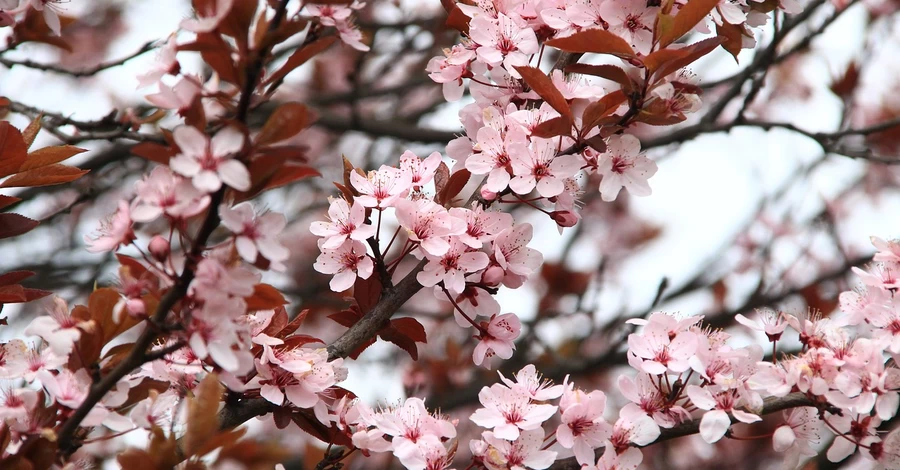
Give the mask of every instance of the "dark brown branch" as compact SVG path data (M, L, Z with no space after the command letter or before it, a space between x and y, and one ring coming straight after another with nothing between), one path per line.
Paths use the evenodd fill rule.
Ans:
M462 131L453 132L422 128L413 123L381 120L362 120L355 122L348 118L343 118L331 115L323 115L313 124L335 131L345 132L350 131L357 131L372 135L374 137L391 137L407 141L445 144L460 135Z
M105 62L84 70L70 70L51 64L44 64L32 61L27 59L23 60L18 60L8 59L0 56L0 63L8 68L12 69L18 66L65 75L77 78L93 76L102 71L122 65L128 61L156 48L156 41L150 41L141 46L141 48L129 55L109 62Z

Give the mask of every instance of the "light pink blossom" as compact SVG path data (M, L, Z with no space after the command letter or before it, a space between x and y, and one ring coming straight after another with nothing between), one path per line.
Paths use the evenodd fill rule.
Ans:
M279 237L286 224L286 220L283 214L272 212L257 215L250 202L244 202L229 208L225 205L220 206L219 211L222 224L235 234L235 246L240 256L245 260L252 263L256 262L257 255L261 254L275 266L283 269L282 262L286 261L290 255L288 249L280 242Z
M363 241L375 235L376 229L374 225L365 223L365 207L355 199L352 205L342 198L333 198L330 202L328 212L329 222L319 221L313 222L310 226L310 232L320 237L324 237L323 248L334 249L340 246L348 239Z
M371 258L367 255L365 246L362 242L355 240L348 240L334 250L324 249L320 246L322 252L318 257L314 265L315 270L321 273L334 275L329 285L334 292L342 292L352 287L357 277L367 279L373 274L374 264Z
M597 171L602 177L599 189L603 201L614 201L623 186L631 194L637 196L647 196L651 194L651 189L647 180L656 173L657 169L656 163L640 153L640 141L630 134L612 135L608 140L606 152L601 155Z
M173 136L181 152L170 160L170 166L175 172L190 178L197 189L207 192L217 192L223 183L243 192L249 190L251 185L249 172L242 162L234 158L244 145L244 135L233 127L227 127L221 130L211 139L193 127L184 125L175 129Z

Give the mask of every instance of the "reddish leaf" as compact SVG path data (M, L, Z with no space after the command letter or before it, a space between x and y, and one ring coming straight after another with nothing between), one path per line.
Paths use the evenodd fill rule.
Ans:
M56 35L47 25L42 12L32 8L28 8L24 18L14 26L14 37L18 43L31 42L36 42L50 45L72 52L72 48L64 38ZM74 18L62 15L58 15L63 29L74 22Z
M740 26L733 25L724 21L722 25L716 25L717 36L724 38L724 41L721 46L734 57L737 63L737 57L742 49L743 39L743 31Z
M32 146L35 139L41 128L41 120L43 115L39 114L34 120L32 120L22 133L26 148L30 148Z
M267 145L288 139L296 135L306 128L310 121L310 113L307 107L300 103L294 102L290 102L281 105L271 114L260 132L255 139L256 145Z
M283 66L264 81L264 84L277 83L284 79L286 75L312 58L325 50L329 47L337 40L336 36L326 36L316 40L309 44L295 51L287 60Z
M378 276L373 274L367 279L357 278L354 287L353 294L360 311L366 313L370 311L377 303L381 296L382 290L382 286Z
M442 197L442 193L450 177L450 171L446 164L442 161L439 165L436 171L433 179L435 188L436 201L442 205L444 201Z
M21 199L16 197L4 195L0 194L0 210L1 210L11 205L21 201Z
M73 156L87 151L88 150L68 145L41 148L30 153L25 161L21 166L19 170L21 172L38 168L61 162Z
M442 204L450 203L462 190L468 182L472 174L464 167L450 175L449 180L439 195L439 202Z
M618 90L606 95L599 100L590 103L583 112L582 119L583 126L581 131L585 134L595 126L597 125L600 120L616 111L620 105L624 103L627 99L622 90Z
M27 157L27 146L20 131L14 127L7 121L0 121L0 177L4 177L16 173Z
M426 343L426 336L424 328L418 321L410 317L391 320L390 326L383 329L379 332L379 336L384 340L393 343L408 353L413 360L418 360L417 342Z
M26 298L24 289L21 285L15 284L17 285L12 285L0 286L0 303L18 303L25 302Z
M26 233L36 227L40 223L37 221L15 213L2 213L0 216L0 239L14 237Z
M329 318L333 320L339 324L348 328L353 326L356 323L362 318L362 314L358 311L354 309L346 309L328 315L328 319Z
M654 52L642 59L645 66L650 72L660 78L664 77L681 69L707 54L724 42L724 38L718 37L703 40L691 45L678 49L661 49Z
M34 275L35 273L31 271L13 271L0 275L0 286L4 286L11 285L17 283Z
M25 302L30 302L53 294L53 292L40 289L29 288L25 287L24 290L25 298Z
M145 159L164 165L168 166L169 160L177 154L177 151L171 148L161 144L153 142L142 142L131 147L131 153Z
M719 2L719 0L689 0L686 4L681 7L673 19L671 28L666 28L659 37L659 41L660 47L664 48L690 31L702 20L707 17L712 10Z
M855 62L851 62L847 67L845 71L839 79L833 81L830 86L831 91L837 96L845 99L851 97L853 93L856 89L859 82L860 74L860 68Z
M88 173L90 170L82 170L78 168L57 163L15 174L4 181L0 184L0 188L9 187L33 187L54 185L66 183L75 180Z
M449 13L446 22L446 26L461 32L463 35L468 36L469 32L469 26L470 18L462 12L458 6L454 5L453 9Z
M235 39L242 48L246 48L249 35L250 27L253 23L255 15L259 6L259 0L234 0L232 8L219 25L219 29L222 33Z
M588 75L597 76L620 84L626 93L635 88L635 84L632 80L622 68L614 65L608 64L597 65L576 63L568 66L564 69L568 73L576 73Z
M586 29L566 37L553 39L546 42L546 45L568 52L585 53L594 53L609 54L623 58L630 59L635 57L635 53L631 46L622 38L608 31L601 29Z
M531 66L516 66L515 68L532 90L534 90L540 97L569 121L573 121L573 115L566 100L558 89L547 75L539 69Z
M246 297L247 307L247 311L267 310L271 310L289 303L277 289L270 285L261 283L254 286L254 292L250 297Z
M424 326L419 321L412 317L402 317L404 318L393 319L390 323L392 328L396 329L400 333L412 339L416 342L427 343L427 335Z
M565 116L559 116L543 122L536 126L532 132L532 136L546 138L566 135L571 135L572 131L572 121Z

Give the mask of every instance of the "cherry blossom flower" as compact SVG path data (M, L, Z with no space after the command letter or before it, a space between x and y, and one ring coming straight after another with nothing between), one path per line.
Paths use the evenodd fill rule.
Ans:
M410 188L412 183L410 174L388 166L383 166L377 171L373 171L364 176L355 171L350 172L351 185L361 194L353 200L365 207L376 208L380 210L392 206L405 195Z
M515 345L514 341L518 338L521 328L521 323L519 319L515 314L508 313L499 316L494 315L483 329L482 333L479 337L479 342L473 350L473 360L476 365L483 365L485 358L495 357L495 355L503 359L509 359L515 349Z
M202 212L208 206L210 197L196 189L190 182L174 174L168 167L158 166L140 181L135 183L136 196L131 205L131 218L137 222L150 222L162 215L178 220L194 216Z
M365 223L365 207L355 199L351 207L343 198L335 198L330 201L328 212L329 222L315 221L310 226L310 232L325 239L322 247L328 249L334 249L340 246L348 239L363 241L375 235L377 227Z
M71 351L75 342L80 338L83 331L92 331L95 327L93 320L81 321L71 316L65 301L59 297L55 296L48 302L47 311L48 315L37 316L24 330L24 334L39 336L47 343L55 354L61 356L67 356Z
M57 36L61 36L61 21L59 15L62 9L60 0L25 0L18 9L18 12L27 11L29 7L41 12L45 22L51 31Z
M433 256L443 256L450 248L449 236L464 233L466 226L465 222L450 215L445 208L430 200L424 199L419 199L414 201L404 200L396 202L396 217L401 226L406 229L410 240L418 243L425 252Z
M614 425L612 433L609 440L610 445L620 452L634 445L641 446L645 446L654 442L661 434L660 429L654 420L639 410L627 407L620 410L619 418Z
M440 152L434 152L424 159L420 159L417 155L412 152L407 150L401 155L399 165L401 172L408 173L413 189L419 189L433 180L436 171L442 161L442 157Z
M99 235L93 238L87 235L84 236L84 242L88 245L87 251L94 253L115 251L122 245L128 245L136 239L133 229L133 222L131 216L129 203L122 199L119 203L117 211L105 221L101 222L101 226L98 231Z
M700 425L700 435L707 443L714 443L723 438L731 425L731 420L729 412L739 421L746 423L758 422L762 419L757 415L733 408L737 405L735 394L730 390L723 391L713 395L708 388L704 388L694 385L687 385L686 392L694 405L701 409L709 411L703 415Z
M442 282L445 288L454 293L462 293L465 288L465 274L484 269L489 263L489 259L486 253L474 250L453 236L450 242L450 248L442 256L435 256L425 252L429 261L422 270L416 275L416 279L425 287L430 287Z
M497 66L502 63L506 70L513 78L521 78L514 67L528 65L529 56L538 52L539 46L536 36L533 30L527 27L520 26L514 19L504 14L499 13L496 20L485 15L479 15L473 18L470 23L470 38L479 46L476 50L477 58L490 66Z
M873 237L870 238L872 244L878 251L874 256L874 261L881 262L887 262L900 263L900 241L894 240L890 241L886 241L878 237Z
M375 414L370 418L371 424L377 427L383 434L391 437L391 448L405 466L411 460L416 461L422 454L416 450L421 446L431 447L432 444L456 437L456 429L451 422L439 416L435 416L429 413L422 400L414 397L406 399L401 406L383 411Z
M787 326L787 322L783 318L781 314L770 309L763 309L757 311L759 317L759 321L753 321L741 314L735 315L735 320L739 323L753 330L764 332L770 342L778 341Z
M472 204L472 209L460 208L451 208L449 211L450 215L458 219L466 221L466 230L456 236L458 239L467 245L473 248L478 249L482 248L485 242L490 242L502 231L512 227L513 223L513 218L511 214L501 212L485 211L477 202Z
M541 450L544 434L541 428L522 432L513 442L500 438L490 431L486 431L481 435L489 447L485 452L484 464L491 470L518 470L533 469L540 470L548 468L555 461L557 453L549 450Z
M145 96L148 102L162 109L176 110L178 113L183 115L195 102L195 100L203 90L194 77L182 77L173 87L159 81L159 92Z
M429 72L429 76L434 82L442 84L442 90L445 100L452 102L460 99L464 92L463 77L467 74L467 69L469 64L475 56L474 51L462 45L458 44L449 49L444 49L444 57L437 56L430 59L426 67L426 71Z
M648 7L643 3L626 0L610 0L603 3L600 9L600 16L607 22L609 31L620 36L637 50L643 53L649 52L653 37L653 30L658 10L656 7Z
M801 407L784 411L785 424L778 427L773 434L773 447L776 452L785 453L782 468L796 468L806 458L818 455L812 447L820 442L820 423L817 417L817 409L810 407Z
M349 18L353 11L352 9L344 6L334 5L308 5L305 12L311 16L319 18L322 25L329 26L334 26L345 21Z
M502 439L514 440L519 437L520 431L539 430L542 424L557 412L557 407L553 405L533 403L529 394L519 388L512 389L500 384L495 384L490 387L483 387L479 393L479 400L484 407L476 410L470 417L471 421L484 428L492 429L495 436Z
M600 447L610 436L613 428L602 418L606 403L606 395L600 391L594 391L586 393L579 389L568 389L563 395L560 403L561 417L561 424L557 427L556 434L557 441L565 448L572 449L579 464L590 465L594 460L594 449Z
M314 265L315 270L321 273L334 275L329 285L334 292L342 292L352 287L357 277L367 279L373 274L374 264L371 258L367 256L365 244L356 240L348 240L334 250L322 249L323 240L319 240L321 252Z
M160 394L152 390L149 397L139 402L133 407L129 417L136 426L148 429L155 427L163 427L169 424L174 414L179 402L179 398L176 394L169 391Z
M234 0L217 0L209 2L203 2L206 8L202 11L197 11L197 19L186 19L181 22L181 28L196 33L205 33L214 31L231 10Z
M190 178L197 189L207 192L217 192L223 183L243 192L249 190L251 184L248 169L234 156L244 147L244 135L233 127L227 127L218 132L211 140L194 127L184 125L175 129L173 136L181 152L170 160L170 166L175 172Z
M651 190L647 180L657 172L657 164L640 153L640 141L634 136L626 134L612 136L608 139L606 152L602 153L597 171L602 177L599 190L603 201L614 201L622 187L634 196L647 196L651 194Z
M485 126L480 128L477 133L477 148L481 151L470 156L465 161L466 169L475 175L489 174L484 187L493 192L501 192L508 186L512 169L512 158L509 152L517 148L520 152L528 152L524 146L515 147L513 144L521 141L525 137L521 133L509 132L504 136L494 128Z
M583 160L574 155L566 155L556 156L557 146L554 140L533 138L531 147L526 150L519 150L512 152L513 157L511 163L515 176L509 182L510 188L517 193L524 195L530 193L535 187L542 197L548 198L556 196L564 191L564 180L575 175L579 171Z
M177 74L180 68L176 57L177 49L176 34L171 34L168 38L165 44L158 49L155 60L145 73L138 75L138 89L147 87L158 82L164 75L171 74Z
M638 369L649 374L662 374L669 370L676 373L685 372L690 366L689 359L695 354L698 342L696 334L689 331L682 331L673 336L657 328L653 328L652 324L647 326L642 334L630 334L628 338L628 354L636 360L635 364Z
M543 379L536 369L534 365L528 364L513 375L514 381L505 377L502 373L498 371L502 382L512 389L523 389L534 401L548 401L559 397L564 393L565 385L552 385L552 381Z
M259 387L261 396L276 405L281 405L285 398L297 407L304 408L312 408L320 401L318 394L346 378L346 371L343 367L343 360L339 358L329 362L326 349L292 348L282 352L282 363L275 365L257 363L258 378L254 378L248 386Z
M651 418L657 428L662 427L670 428L683 421L690 419L690 415L683 407L671 404L665 395L667 391L664 387L660 387L651 375L646 373L639 373L634 378L623 375L618 378L617 385L623 396L632 402L624 407L620 413L635 416L642 413Z
M256 262L257 255L261 254L279 270L283 270L282 262L287 260L290 254L287 248L279 242L279 237L286 224L286 220L283 214L272 212L257 215L250 202L244 202L229 208L224 205L220 206L219 211L222 224L235 234L235 246L240 256L245 260L251 263Z
M261 275L240 265L227 267L214 258L205 258L198 263L194 277L189 289L189 293L204 301L219 298L235 298L243 303L243 297L248 297L253 294L255 285L259 282Z
M841 433L833 441L827 452L826 456L830 462L840 462L854 453L860 445L868 447L881 441L877 436L877 429L881 422L879 417L858 415L854 417L847 413L840 415L834 415L826 412L825 419L835 433Z
M543 261L543 257L539 251L526 246L531 240L533 233L532 224L524 223L502 231L496 237L493 242L493 257L499 266L504 270L520 276L529 276L539 268Z
M499 302L489 293L484 288L471 284L467 284L462 292L456 296L455 300L460 309L473 319L478 316L484 316L489 317L500 313L501 308ZM455 307L453 310L454 318L459 326L465 328L473 326ZM440 289L435 288L435 296L440 299L445 300L447 295Z
M637 470L643 459L642 452L638 449L633 447L629 447L621 453L617 453L615 449L610 445L595 465L582 466L582 470Z
M0 421L19 421L27 419L34 409L38 402L38 396L36 391L25 389L7 389L0 392Z

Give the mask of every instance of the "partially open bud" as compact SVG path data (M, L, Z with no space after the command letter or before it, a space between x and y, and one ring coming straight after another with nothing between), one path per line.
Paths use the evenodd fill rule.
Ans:
M150 241L148 247L149 251L154 258L161 262L165 261L168 257L170 253L170 245L168 241L159 235L155 235Z
M488 286L498 286L502 281L505 275L504 270L498 266L493 266L486 269L482 275L482 282Z
M485 187L482 187L480 191L481 197L486 201L492 201L497 198L497 193L494 192L489 190Z
M578 214L572 211L566 210L561 211L555 211L550 213L550 217L561 227L570 227L574 226L578 222L579 218Z

